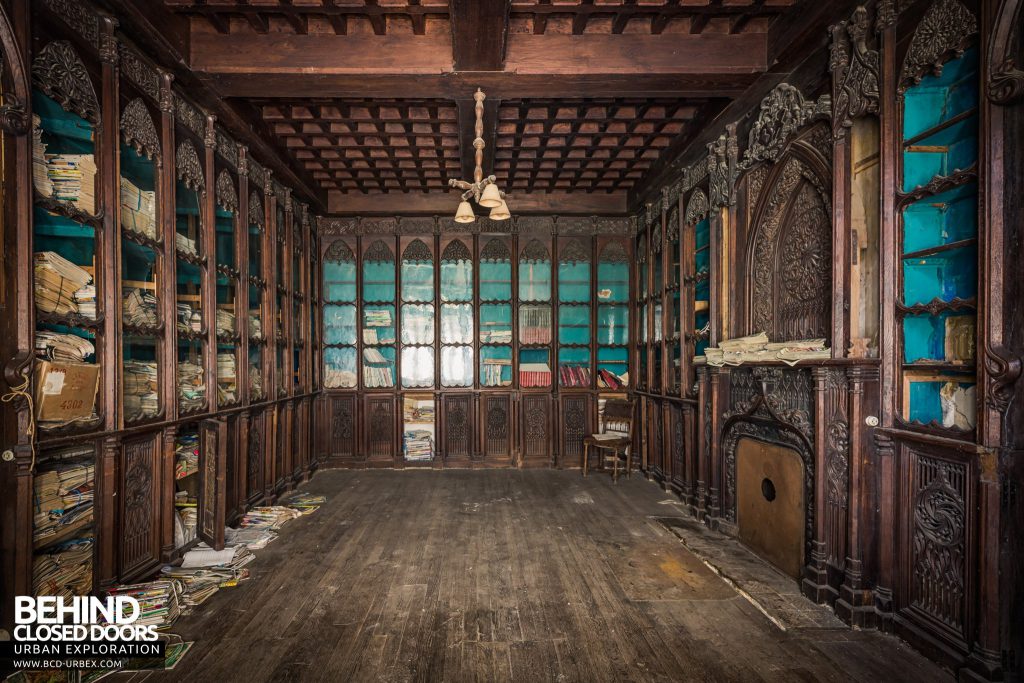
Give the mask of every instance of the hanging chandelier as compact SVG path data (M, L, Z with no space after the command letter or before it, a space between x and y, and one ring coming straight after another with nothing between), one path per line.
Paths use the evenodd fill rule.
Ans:
M496 176L492 175L484 177L482 167L485 143L483 139L483 102L487 96L479 87L474 95L475 104L475 137L473 144L475 151L475 166L473 182L455 179L448 180L448 186L464 190L454 220L459 223L470 223L475 221L475 214L469 199L474 199L476 203L482 207L490 209L489 217L493 220L506 220L510 218L510 213L505 200L505 193L499 190L496 184Z

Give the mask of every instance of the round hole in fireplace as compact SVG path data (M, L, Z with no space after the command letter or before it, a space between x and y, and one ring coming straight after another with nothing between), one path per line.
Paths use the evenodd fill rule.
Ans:
M776 491L774 483L769 478L764 478L761 483L761 493L768 502L772 502L776 497Z

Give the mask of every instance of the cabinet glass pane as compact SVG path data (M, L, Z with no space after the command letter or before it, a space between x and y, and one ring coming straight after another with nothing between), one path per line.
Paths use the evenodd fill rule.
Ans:
M202 313L201 268L189 262L178 260L176 266L176 306L177 328L179 332L200 334L203 330L204 324Z
M355 346L357 339L356 306L350 305L326 304L323 309L324 323L324 343L328 345L342 344Z
M325 301L354 301L356 297L356 262L347 262L325 261L323 265L324 289L323 294Z
M179 340L177 355L176 377L176 384L179 414L186 414L196 412L206 407L206 392L202 351L202 345L199 341Z
M550 306L544 305L519 305L519 341L523 344L547 344L551 342L552 329L551 310Z
M394 374L396 353L394 347L371 347L363 349L363 383L366 388L394 388Z
M122 380L123 384L123 413L125 421L134 422L155 417L159 412L159 382L157 358L157 345L155 339L125 334L123 342Z
M473 340L473 305L467 304L441 304L441 342L445 344L471 344Z
M565 387L586 387L590 385L590 349L584 348L560 347L559 352L559 385Z
M198 257L202 252L200 236L201 214L199 197L197 192L188 186L185 182L178 180L176 184L176 192L175 223L176 231L175 240L177 253L185 257Z
M235 268L235 242L233 213L217 206L215 213L215 221L216 261L218 265L224 265L231 268Z
M932 197L925 198L910 205L903 211L903 247L904 253L916 252L941 246L976 237L977 231L976 184L972 183Z
M547 387L551 385L550 354L548 349L519 349L519 384L520 388L541 387Z
M964 247L949 250L921 258L903 259L903 300L906 305L927 303L937 298L943 301L950 301L956 298L967 299L977 295L977 250L974 244Z
M447 387L464 387L473 385L473 377L474 367L472 346L447 346L442 348L441 355L441 383Z
M263 351L261 346L250 343L248 351L248 360L249 366L248 370L249 382L250 401L255 402L263 400L265 396L262 360Z
M962 364L972 364L975 359L975 318L973 314L943 312L937 315L923 314L905 316L903 320L904 356L904 363L927 362L942 362Z
M978 120L976 116L972 116L903 147L903 189L908 190L926 184L935 176L947 176L958 170L969 168L978 158Z
M976 392L973 375L950 373L940 377L929 376L920 378L910 375L905 378L905 400L904 419L926 425L932 422L947 428L974 429L976 421Z
M482 304L480 308L480 323L481 327L480 336L481 343L501 343L508 344L512 342L512 304Z
M585 303L590 301L591 292L590 277L590 263L562 262L559 264L558 281L559 301L565 303Z
M401 361L402 373L402 385L407 388L416 387L429 387L433 385L434 365L434 347L404 347L402 351Z
M391 305L363 306L363 344L392 344L396 342L395 331L395 307Z
M120 183L119 191L120 197L120 224L122 229L149 239L159 239L159 229L156 217L156 165L154 161L139 154L131 147L126 145L121 148Z
M590 306L563 305L558 308L559 344L576 344L585 345L590 343Z
M350 347L343 348L324 348L324 388L352 388L356 386L357 370L356 366L357 358L357 349Z
M396 293L395 284L396 280L395 265L392 252L382 241L378 240L371 245L364 257L363 266L363 300L369 302L378 302L393 301Z
M501 239L491 239L482 248L480 254L480 273L479 296L482 301L507 301L512 299L512 276L511 257L507 246Z
M931 74L924 76L919 84L907 90L904 96L903 139L911 139L939 125L976 108L978 104L978 49L973 47L964 52L961 58L944 63L940 76Z
M446 249L441 262L441 300L465 302L473 300L473 264L469 257L468 249L459 241L451 243ZM460 258L448 258L456 255Z
M628 327L629 315L629 310L627 306L617 306L604 305L598 306L597 317L597 343L605 345L625 345L629 343L629 331Z
M503 386L510 386L512 382L512 348L508 346L496 346L492 347L481 347L480 352L481 360L480 365L481 385L486 387Z
M423 241L417 239L410 243L403 252L402 261L401 283L402 301L407 302L431 302L434 298L434 268L429 249Z
M433 304L404 304L402 308L401 339L403 344L434 344L434 323Z
M618 390L628 386L628 348L615 348L599 347L597 353L598 387Z
M551 264L548 251L538 240L532 240L525 247L519 262L519 300L524 301L546 302L551 300Z
M627 263L611 263L601 262L598 266L598 285L597 298L600 303L628 303L629 289L628 285L629 267Z

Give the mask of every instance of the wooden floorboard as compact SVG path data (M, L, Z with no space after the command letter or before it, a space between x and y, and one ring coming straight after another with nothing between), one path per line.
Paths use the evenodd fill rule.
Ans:
M873 632L844 629L779 629L653 519L679 514L660 490L636 476L613 485L607 476L545 470L345 471L320 472L305 489L329 497L320 511L285 525L279 539L257 554L249 582L220 592L194 614L180 619L173 630L196 645L176 670L152 677L168 681L750 681L951 680L948 675L895 638Z

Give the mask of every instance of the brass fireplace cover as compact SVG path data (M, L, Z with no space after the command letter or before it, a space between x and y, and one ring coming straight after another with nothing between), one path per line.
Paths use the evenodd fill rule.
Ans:
M798 453L793 449L748 438L741 438L736 447L737 526L740 540L753 551L789 575L799 579L804 560L804 534L805 516L803 463Z

